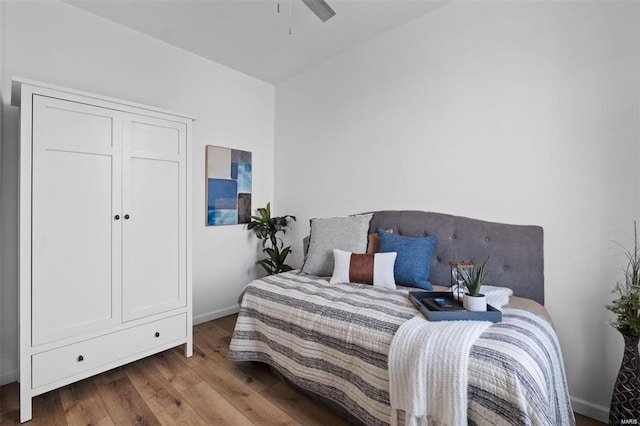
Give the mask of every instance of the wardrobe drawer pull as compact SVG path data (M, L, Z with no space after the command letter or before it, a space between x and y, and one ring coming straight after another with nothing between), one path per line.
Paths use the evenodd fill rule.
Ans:
M160 333L159 332L155 332L155 336L157 339L160 335Z
M82 362L84 359L83 355L79 355L77 358L78 363L79 362Z

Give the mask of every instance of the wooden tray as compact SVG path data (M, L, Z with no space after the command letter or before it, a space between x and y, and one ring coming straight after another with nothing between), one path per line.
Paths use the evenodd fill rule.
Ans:
M474 312L468 311L462 307L462 304L453 298L453 293L449 292L425 291L413 291L409 293L409 298L417 309L430 321L463 320L472 320L498 322L502 321L502 312L490 305L487 305L487 312ZM439 297L447 299L451 302L452 307L448 308L439 308L432 300Z

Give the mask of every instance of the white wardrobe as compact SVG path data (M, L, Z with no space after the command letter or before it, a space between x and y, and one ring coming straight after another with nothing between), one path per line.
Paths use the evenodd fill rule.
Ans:
M192 118L141 105L22 79L13 79L12 103L20 107L20 389L21 422L31 419L31 397L183 343L188 358L192 353L191 250L191 194L190 175Z

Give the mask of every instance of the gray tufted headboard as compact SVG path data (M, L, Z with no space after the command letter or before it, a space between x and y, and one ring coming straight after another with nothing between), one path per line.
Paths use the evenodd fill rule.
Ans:
M435 236L438 240L432 257L429 280L434 284L450 286L450 271L449 260L463 260L478 264L490 256L486 267L488 271L487 284L511 288L516 296L530 298L544 305L543 229L538 226L528 226L494 223L463 217L437 213L417 211L376 211L370 223L370 234L380 229L391 230L402 235L415 237Z

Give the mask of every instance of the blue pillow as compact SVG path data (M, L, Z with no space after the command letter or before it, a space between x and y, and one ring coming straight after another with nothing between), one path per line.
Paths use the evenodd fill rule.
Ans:
M427 290L432 290L433 286L428 280L430 268L430 259L436 243L436 238L432 236L419 238L403 236L387 232L379 228L378 233L380 243L379 252L396 252L397 254L394 270L395 279L397 284L408 286L421 288Z

